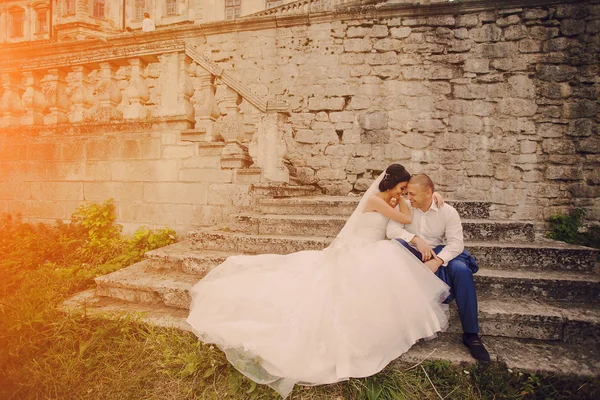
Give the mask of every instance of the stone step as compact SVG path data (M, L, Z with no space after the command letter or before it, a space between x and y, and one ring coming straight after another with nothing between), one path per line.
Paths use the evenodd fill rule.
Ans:
M578 303L596 304L600 300L600 275L592 273L579 271L539 271L500 269L490 268L482 264L479 271L475 276L479 298L510 298ZM220 252L209 252L191 249L189 243L183 242L146 253L146 257L149 259L148 268L154 271L160 271L171 270L195 274L200 277L204 275L234 253Z
M507 297L535 301L551 301L588 304L600 304L600 275L593 273L565 271L528 271L493 269L482 267L475 275L478 297L482 298L499 299Z
M314 196L312 197L274 198L269 198L259 199L258 204L260 211L265 214L269 214L316 215L333 215L350 216L358 204L360 197L342 196ZM447 202L455 207L462 218L469 219L489 219L491 203L480 201L447 200Z
M543 341L502 337L484 336L483 340L490 353L492 360L502 362L515 372L539 372L555 374L571 374L579 376L594 377L600 375L600 355L597 346L575 343L565 343L561 341ZM95 290L91 289L77 294L66 301L64 305L67 310L75 312L85 309L85 313L98 315L104 318L119 318L124 314L134 315L150 325L172 328L191 333L191 328L185 320L188 314L188 310L155 305L132 303L113 298L95 296ZM460 334L450 333L441 333L435 340L420 341L393 363L393 368L404 370L413 367L424 360L445 360L455 364L470 363L476 362L462 344Z
M553 269L558 270L577 270L592 271L597 250L548 240L539 239L534 242L497 243L491 242L466 242L465 247L475 256L479 264L491 268L499 268L543 270ZM203 250L233 252L239 254L259 254L264 253L285 254L305 250L321 250L330 244L332 238L273 235L248 235L240 233L219 231L193 231L188 233L188 238L193 248Z
M318 195L321 191L314 186L308 185L291 185L286 183L270 182L265 183L253 183L252 185L254 194L256 198L261 198L266 197L275 199L276 198L293 198Z
M514 372L556 374L589 377L597 377L600 372L600 351L585 344L564 343L559 341L546 341L500 337L484 336L483 341L490 354L492 361L502 362ZM462 343L461 334L440 334L438 338L426 341L420 341L393 363L394 368L405 370L413 367L424 360L445 360L455 364L472 363L476 362Z
M243 213L231 215L229 227L233 231L257 235L289 235L335 237L346 222L347 218L343 216L313 215L288 215L266 214ZM467 219L462 221L465 241L472 240L483 241L487 240L496 241L533 241L535 236L534 226L532 222L509 221L498 221L479 219Z
M482 297L479 302L479 313L481 329L485 335L518 337L545 340L568 340L574 342L586 342L600 343L600 310L572 304L561 304L548 302L546 298L544 303L532 299L490 298ZM96 278L97 287L96 291L99 296L105 296L136 303L159 305L183 309L189 308L190 302L189 290L202 276L174 271L165 271L159 272L148 269L148 262L142 262L116 272ZM454 310L450 331L460 331L456 310Z

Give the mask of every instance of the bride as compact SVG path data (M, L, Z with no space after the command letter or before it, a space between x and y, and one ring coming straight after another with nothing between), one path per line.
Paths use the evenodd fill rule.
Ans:
M380 175L363 196L356 209L332 244L322 251L303 251L286 255L265 254L232 256L209 273L191 289L192 303L187 321L202 342L217 344L235 368L255 382L269 386L286 398L296 383L306 385L328 384L354 377L366 377L381 371L387 364L405 352L419 339L431 337L448 326L447 316L442 301L448 296L448 287L397 241L386 240L386 227L390 218L401 223L410 223L411 214L405 201L399 201L399 211L395 207L411 176L401 165L393 164Z

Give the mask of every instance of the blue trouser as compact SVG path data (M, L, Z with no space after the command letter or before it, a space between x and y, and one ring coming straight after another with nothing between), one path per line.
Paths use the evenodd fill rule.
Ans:
M444 303L448 303L455 299L456 300L461 321L464 333L479 333L477 299L473 275L474 271L468 266L460 255L447 263L447 266L440 266L435 274L450 287L450 294ZM420 252L401 239L396 239L420 260L422 260L422 256ZM446 246L440 245L433 249L436 255ZM466 250L462 252L471 257Z

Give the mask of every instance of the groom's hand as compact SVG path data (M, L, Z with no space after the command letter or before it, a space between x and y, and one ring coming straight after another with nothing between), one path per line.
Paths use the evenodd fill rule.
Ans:
M434 273L436 272L443 263L443 260L438 257L436 255L430 260L423 263Z
M432 258L436 256L433 250L422 238L415 236L411 242L413 242L417 248L418 250L422 255L422 261L425 262L432 259Z

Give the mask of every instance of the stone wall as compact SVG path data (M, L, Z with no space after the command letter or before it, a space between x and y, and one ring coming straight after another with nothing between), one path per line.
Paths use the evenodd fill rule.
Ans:
M598 123L600 28L600 5L597 1L544 5L549 2L499 2L490 7L481 2L467 2L426 7L393 5L339 11L300 25L283 21L292 26L268 30L208 35L202 49L217 62L239 74L259 93L274 95L291 103L293 133L287 138L290 169L303 183L316 184L330 194L343 195L364 190L374 175L392 161L402 162L413 172L427 172L447 197L493 201L496 217L540 220L574 205L591 207L593 220L600 220L600 141Z
M264 168L276 170L283 148L277 135L284 135L286 164L297 181L315 186L330 194L361 193L384 167L392 162L401 162L413 172L427 172L447 198L492 201L494 218L541 220L574 205L591 208L591 221L600 221L600 158L598 120L600 2L595 1L564 4L543 1L507 1L494 3L468 1L427 6L381 4L314 14L251 18L243 22L184 27L137 38L120 36L105 43L87 43L89 63L75 53L72 67L54 67L39 57L27 64L31 71L18 76L7 72L11 58L0 63L2 76L0 130L0 212L19 213L31 220L66 219L81 202L115 198L119 220L129 232L140 225L175 227L180 233L194 225L224 224L229 214L251 207L254 182L265 181ZM288 101L290 114L265 112L273 100ZM164 45L169 36L187 41L183 47ZM209 61L189 60L188 46ZM70 108L68 113L57 92L69 93ZM224 128L236 125L241 132L226 135ZM122 59L116 58L119 43L124 43ZM164 47L172 55L152 55ZM284 181L288 174L274 174Z

